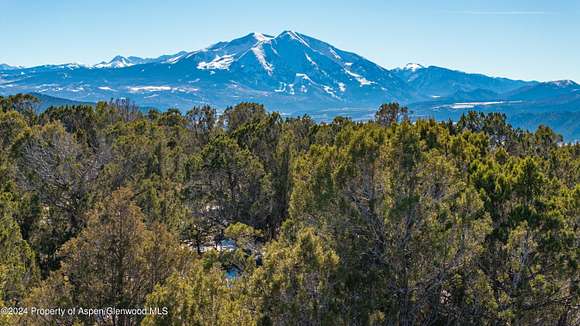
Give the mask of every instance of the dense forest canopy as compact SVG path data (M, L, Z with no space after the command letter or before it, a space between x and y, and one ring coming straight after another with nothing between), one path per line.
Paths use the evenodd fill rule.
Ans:
M184 114L177 110L141 112L127 100L101 102L94 106L53 107L39 114L34 111L35 98L19 95L0 99L0 307L164 308L167 313L133 316L120 314L70 315L1 314L0 324L49 325L574 325L580 324L578 255L580 246L580 145L563 143L561 137L544 125L533 132L511 128L503 114L468 112L457 123L428 120L409 121L407 109L395 103L380 106L373 121L357 122L339 116L329 123L317 123L307 116L286 118L255 103L241 103L219 114L213 107L195 107Z

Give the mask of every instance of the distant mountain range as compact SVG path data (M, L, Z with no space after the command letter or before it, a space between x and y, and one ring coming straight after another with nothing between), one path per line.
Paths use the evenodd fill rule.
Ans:
M547 82L513 80L463 72L434 66L414 64L391 70L382 67L354 53L341 50L327 43L300 33L286 31L276 36L255 33L227 42L220 42L201 50L165 55L155 58L126 57L120 56L91 66L75 64L47 65L25 68L0 64L0 96L22 92L34 93L81 102L93 102L113 98L128 97L143 106L163 109L173 107L185 110L194 105L209 104L222 108L243 101L254 101L266 104L270 108L290 115L307 113L320 120L329 119L338 114L360 119L370 118L379 104L390 101L396 101L410 106L416 116L429 116L441 119L456 118L468 109L506 112L509 116L518 114L521 127L535 128L520 121L527 121L522 115L533 114L531 121L541 121L542 114L550 114L551 120L559 114L580 112L580 86L570 80ZM564 132L568 138L580 139L580 134L567 128Z

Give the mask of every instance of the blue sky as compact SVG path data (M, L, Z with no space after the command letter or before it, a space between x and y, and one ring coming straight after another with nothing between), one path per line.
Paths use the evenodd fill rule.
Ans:
M277 1L239 0L235 1L125 0L74 1L0 0L0 26L1 36L0 63L29 66L50 63L76 62L90 64L109 59L117 54L152 57L184 50L196 50L221 40L228 40L254 31L274 35L289 29L324 40L344 50L355 52L387 68L391 68L411 62L514 78L542 80L573 79L580 83L580 0L512 0L508 1L488 0L391 1L387 0L316 1L312 0Z

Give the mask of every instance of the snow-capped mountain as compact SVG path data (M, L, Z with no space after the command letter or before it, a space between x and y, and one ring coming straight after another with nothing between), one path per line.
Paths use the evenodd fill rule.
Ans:
M12 94L20 92L36 93L83 102L93 102L113 98L128 97L142 106L164 108L174 107L185 110L194 105L209 104L222 108L244 101L256 101L287 114L309 113L323 117L341 114L362 118L371 116L377 106L388 101L397 101L408 105L419 114L426 115L444 111L483 107L487 108L512 107L517 106L530 108L539 103L544 106L557 100L561 108L571 109L569 103L577 103L579 94L578 85L570 80L546 83L530 82L492 77L414 63L390 71L354 53L342 50L315 38L291 31L285 31L276 36L254 33L229 41L216 43L204 49L151 58L117 56L111 60L94 65L69 64L40 66L28 68L1 66L0 71L0 95Z
M104 62L104 61L98 64L94 65L95 68L119 68L128 67L136 64L140 64L144 63L144 59L137 57L132 57L128 58L121 56L117 56L112 59L112 60L108 62Z
M408 63L403 67L399 68L395 68L395 71L400 72L408 72L413 73L420 69L424 69L426 67L418 63Z
M356 54L338 49L329 44L308 36L290 31L286 31L276 36L255 33L227 42L220 42L201 50L149 59L118 56L109 61L92 66L70 65L42 66L12 71L1 75L0 92L35 92L82 101L95 101L112 97L128 97L146 106L187 108L193 105L207 103L222 106L231 105L241 101L259 101L279 109L306 109L375 106L382 102L396 100L406 103L422 97L392 72Z
M188 52L182 51L172 55L165 55L155 58L144 58L133 56L125 57L120 55L116 56L108 62L104 61L91 67L98 68L123 68L135 65L149 63L158 62L162 62L170 60L182 56Z
M299 96L311 92L312 96L327 97L333 102L347 102L351 99L361 100L365 97L381 97L387 99L409 100L415 96L411 89L389 71L355 54L340 50L328 44L310 37L287 30L276 37L260 34L252 34L225 45L219 44L183 60L194 60L197 64L197 68L227 75L238 75L243 77L243 83L263 91L271 91L283 95Z

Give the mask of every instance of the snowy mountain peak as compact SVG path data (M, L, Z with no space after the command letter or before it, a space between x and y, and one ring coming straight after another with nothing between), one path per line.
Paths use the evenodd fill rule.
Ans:
M252 33L253 37L259 42L265 42L274 39L274 37L272 36L260 33Z
M94 65L95 68L122 68L130 66L136 64L127 58L119 55L118 55L108 62L104 62L104 61L98 64Z
M279 37L287 36L295 38L297 38L299 37L297 32L290 30L284 30L286 31L282 31L278 36Z
M422 65L417 63L408 63L401 69L406 70L413 71L413 72L418 70L421 69L426 68Z
M178 53L170 55L163 55L156 58L145 58L134 56L125 57L120 55L116 56L108 62L104 61L91 67L96 68L122 68L149 63L172 63L176 61L188 53L189 52L183 51L178 52Z
M547 84L563 88L568 87L574 87L579 86L578 84L571 80L558 80L554 81L547 82Z
M308 47L311 46L304 40L303 35L300 34L290 30L288 30L283 32L276 37L276 39L284 39L286 38L292 40L297 41L302 44Z
M216 105L226 106L241 100L257 101L284 107L336 107L376 105L377 101L389 101L394 100L405 102L425 100L429 95L447 95L442 90L452 89L445 81L452 72L426 68L419 64L409 64L403 68L388 70L355 53L342 50L321 40L288 29L274 36L260 33L251 33L235 39L216 43L200 50L150 58L116 56L112 60L83 69L73 65L67 66L67 73L61 73L66 66L50 67L39 67L22 72L29 78L22 78L18 69L14 73L2 71L2 78L11 77L15 81L3 87L10 90L30 90L71 98L97 100L114 95L118 97L129 97L144 105L160 106L188 106L192 103L210 103ZM418 87L425 84L424 79L442 85L438 88L418 91ZM469 89L471 83L465 87L459 82L457 87ZM475 88L486 88L483 82ZM456 79L463 81L462 75Z
M387 98L401 97L406 98L413 96L398 78L392 75L385 69L353 53L340 50L329 44L309 36L288 30L280 33L276 37L260 33L251 33L236 39L216 43L202 50L191 52L170 62L174 67L168 67L172 72L193 80L213 81L225 84L226 89L241 91L249 88L286 96L300 96L297 94L306 94L335 102L348 103L351 98L365 98L373 94Z

